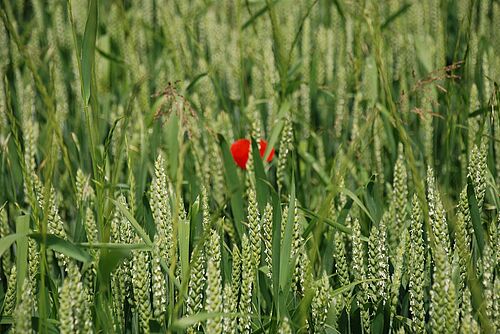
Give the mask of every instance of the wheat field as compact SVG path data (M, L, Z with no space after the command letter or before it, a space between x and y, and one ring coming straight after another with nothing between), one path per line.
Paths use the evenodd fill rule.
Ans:
M500 0L109 0L3 0L0 9L0 333L372 333L500 333Z

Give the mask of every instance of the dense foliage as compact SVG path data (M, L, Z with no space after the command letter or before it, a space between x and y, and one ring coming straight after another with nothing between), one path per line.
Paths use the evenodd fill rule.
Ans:
M0 331L15 333L371 333L497 333L500 329L500 113L500 1L490 0L410 0L217 0L112 0L6 0L0 2Z

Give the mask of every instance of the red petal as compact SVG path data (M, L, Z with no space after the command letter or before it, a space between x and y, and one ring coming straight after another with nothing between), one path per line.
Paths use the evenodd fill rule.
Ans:
M245 170L248 159L250 147L250 141L247 139L239 139L232 144L230 149L234 160L239 167Z
M261 158L262 156L263 158L267 147L267 141L266 141L263 139L261 139L260 142L260 147L259 149ZM272 148L267 159L268 163L269 162L271 161L273 157L275 152L274 148Z
M234 160L239 167L246 170L246 164L248 160L250 148L250 140L246 139L239 139L232 144L230 149ZM263 139L261 139L259 148L260 156L263 157L265 153L267 146L267 142ZM273 157L275 152L274 147L271 151L267 160L269 163Z

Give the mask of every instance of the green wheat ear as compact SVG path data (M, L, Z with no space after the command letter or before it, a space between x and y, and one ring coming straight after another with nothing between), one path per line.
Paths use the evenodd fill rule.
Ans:
M81 279L82 278L77 264L72 260L68 263L67 270L68 274L63 283L60 294L61 294L61 304L59 310L59 316L61 321L60 328L61 333L69 333L82 332L83 330L91 328L92 319L89 312L90 306L87 302L86 296Z
M375 131L377 129L382 128L380 117L376 117L374 124L374 133L373 136L374 146L373 144L374 150L374 155L375 165L377 180L380 185L385 186L385 180L383 160L383 146L381 136L382 136L381 131Z
M47 222L48 228L48 232L57 236L62 239L67 240L67 236L65 231L63 222L60 216L56 200L56 191L52 186L50 196L47 200L48 214ZM68 262L67 256L59 252L55 252L55 256L61 269L65 270Z
M151 289L150 260L149 252L136 250L134 253L132 263L132 279L134 298L134 304L138 311L139 317L139 326L142 332L149 333L149 321L151 317L151 310L150 293ZM136 237L136 244L141 241L139 237Z
M319 333L324 331L329 309L332 303L331 289L329 280L326 272L324 272L320 279L315 282L314 286L315 290L315 294L311 303L313 326L315 332Z
M352 270L355 281L364 281L367 277L367 273L366 254L365 247L361 239L361 228L359 220L356 218L353 224L352 245ZM357 303L361 310L362 325L365 331L369 331L370 321L370 315L366 305L368 301L368 296L369 292L367 283L363 282L358 285L359 288L356 297Z
M412 201L412 208L410 230L410 251L409 256L410 278L409 284L410 300L410 311L412 315L412 329L417 333L421 333L425 331L425 320L424 297L424 275L425 263L422 215L421 209L416 195L414 195Z
M287 317L284 317L282 321L280 323L278 331L278 334L291 334L293 333L291 328L290 323Z
M285 124L281 134L280 143L280 148L278 159L278 163L276 175L277 184L279 189L281 189L284 181L285 175L285 171L288 153L292 150L293 136L293 125L290 116L287 116L285 120Z
M379 275L378 270L378 252L379 254L378 245L378 239L379 235L377 227L373 224L369 236L368 247L368 273L369 277L377 278ZM372 301L375 304L383 298L383 290L379 290L376 282L369 282L369 296Z
M251 324L252 304L252 295L255 271L254 260L252 257L252 247L245 233L242 238L242 249L241 254L242 258L241 279L241 292L239 304L239 311L241 315L239 319L239 325L240 333L251 333Z
M152 282L152 296L153 312L154 318L158 320L163 325L167 304L167 285L166 278L161 266L161 245L166 242L164 234L157 233L154 238L153 245L153 249L151 262Z
M495 284L494 279L495 268L497 260L494 256L494 252L489 244L485 243L483 251L482 260L482 280L484 299L485 314L490 320L495 328L495 307L499 306L494 304L496 299L495 295L494 284Z
M37 285L36 276L38 272L40 262L39 249L37 242L34 239L30 238L28 240L28 278L29 280L30 278L32 287L36 288Z
M99 258L99 250L92 248L88 250L92 257L92 261L85 271L83 273L83 282L87 296L87 300L90 305L92 305L94 301L95 280L97 276L97 266ZM95 219L94 213L89 206L85 211L85 225L84 225L87 237L87 240L91 245L97 243L99 240L99 233Z
M232 260L231 279L232 297L238 307L239 303L238 302L240 297L241 283L241 279L242 263L241 254L236 244L233 244L232 253Z
M466 284L463 294L463 302L461 306L461 319L459 332L462 334L477 334L481 332L479 325L476 319L472 308L471 299L471 294L468 286Z
M204 248L202 244L198 244L195 248L192 254L190 265L190 277L188 285L188 296L186 302L187 315L193 315L199 312L203 309L203 305L205 278L205 259Z
M471 158L469 162L468 169L468 175L472 180L474 187L476 198L480 213L481 212L483 204L486 188L486 184L487 161L486 162L487 154L488 144L486 140L481 142L480 146L475 145L472 150Z
M264 249L265 261L268 270L267 272L267 276L271 281L272 277L272 229L273 209L270 203L267 203L264 212L262 219L262 244Z
M334 245L335 247L334 258L336 273L339 278L339 282L340 286L346 286L350 283L349 272L346 255L346 249L344 233L336 231L334 235ZM346 290L346 291L342 293L342 300L338 304L337 310L336 310L339 315L345 306L348 314L350 313L350 298L351 292Z
M394 218L389 221L389 245L391 248L391 253L393 253L399 243L401 232L406 220L406 210L408 199L408 191L407 180L408 178L406 168L404 161L403 145L399 142L398 149L398 157L394 169L393 183L392 200L391 205L393 205Z
M7 215L7 210L4 206L0 210L0 238L6 237L7 235L11 234L10 228ZM10 248L9 248L4 251L4 252L1 257L2 263L2 268L4 273L10 273L12 265L11 260L11 252Z
M238 327L238 322L239 318L235 315L239 309L239 295L241 283L241 263L240 254L236 244L233 244L232 256L233 260L231 275L231 282L226 281L223 292L223 314L230 315L223 318L223 333L237 333Z
M170 248L171 248L173 238L172 215L169 192L169 186L164 167L165 163L163 156L161 154L156 158L154 175L150 191L150 203L154 221L157 229L157 233L162 235L162 238L164 238L165 242L159 245L161 257L169 264L171 260Z
M427 196L429 208L429 219L432 231L437 242L442 246L448 260L450 255L450 240L448 232L448 227L445 212L439 191L436 188L436 182L434 176L434 172L432 168L428 166L427 173Z
M258 208L255 190L253 185L251 185L248 191L248 230L249 240L251 248L251 254L252 262L255 268L255 273L260 264L261 246L261 225L260 216Z
M72 316L71 303L71 297L70 292L71 286L68 280L64 282L59 292L60 300L59 317L60 325L59 329L61 333L71 333L75 331L74 325L74 321Z
M493 313L494 325L495 325L497 330L500 329L500 278L498 274L495 278L493 289L493 294L494 298L493 303Z
M224 200L226 189L224 181L224 177L223 168L219 167L223 165L223 163L220 152L219 145L215 137L209 135L208 138L210 149L209 154L210 172L212 183L213 194L218 204L222 204Z
M13 325L12 332L16 334L30 333L32 329L32 322L31 320L33 312L33 296L31 284L29 279L25 279L22 288L21 299L17 305L15 310L13 314Z
M221 264L220 241L220 235L213 229L210 236L208 255L207 268L207 278L206 293L205 310L209 313L219 313L223 311L223 294L221 274L220 268ZM207 320L206 328L207 332L217 334L222 333L223 327L223 322L222 317L218 316Z
M200 333L370 333L374 331L396 333L495 333L500 330L499 216L500 153L497 85L500 63L495 47L500 41L500 2L459 0L446 7L438 1L382 1L244 1L137 1L57 0L0 0L0 217L1 279L7 280L0 289L0 332L121 333L175 332ZM237 169L225 144L217 142L220 133L230 144L237 138L265 139L277 149L261 180L256 180L257 162L250 154L246 171ZM285 222L292 220L291 259L280 258ZM290 176L295 179L297 204L294 212L288 205ZM479 231L469 198L471 181L479 210ZM447 65L446 60L467 55L467 62ZM275 285L289 277L290 292ZM29 230L22 231L22 215L29 215ZM88 254L92 260L83 264L73 258ZM466 35L456 34L455 28L464 24ZM424 185L419 173L428 170ZM39 233L50 236L37 242ZM290 269L283 261L294 261Z
M259 141L262 136L262 119L261 114L255 103L255 99L253 95L251 95L248 99L247 111L247 115L250 121L251 131L250 131L252 138L253 138L257 141Z
M401 281L403 273L403 267L405 256L406 245L408 241L408 231L403 229L403 235L396 250L393 263L394 271L391 279L390 294L390 325L392 329L393 321L396 315L400 292Z
M24 180L24 189L28 202L35 211L36 202L34 200L35 196L34 195L32 175L35 175L36 163L35 159L37 146L36 144L38 135L36 125L31 114L32 105L34 104L34 97L31 85L27 87L28 92L24 95L29 95L29 97L24 97L27 105L25 107L25 114L23 115L22 122L24 145L24 162L26 170L26 176Z
M238 318L234 314L238 309L237 297L233 295L233 289L231 284L227 283L224 287L223 294L223 314L231 316L225 316L223 319L223 333L228 333L232 334L237 332L238 322Z
M76 182L75 180L77 207L79 208L83 205L85 201L89 200L93 200L95 196L94 191L90 184L90 177L84 174L81 169L78 169L76 175Z
M2 315L11 315L13 312L16 305L16 292L17 272L16 265L12 265L8 278L7 283L7 290L4 297Z
M457 321L456 317L457 313L456 311L455 288L454 284L451 278L451 268L448 257L442 245L437 244L433 250L434 269L433 276L433 282L431 290L430 321L430 326L433 332L440 333L455 333Z
M471 160L471 155L473 151L474 145L475 147L476 137L479 132L479 127L478 120L472 117L467 119L467 150L466 152L469 157L469 160ZM481 107L478 95L478 89L476 83L472 83L470 91L470 105L469 112L472 113Z
M311 284L313 279L311 269L310 261L307 253L307 249L302 234L303 234L302 217L300 213L299 214L298 204L295 205L294 212L291 248L291 257L296 257L295 265L292 277L292 287L295 294L303 297L309 284ZM282 218L282 222L286 222L289 214L288 207L286 207ZM281 233L283 236L285 226L284 224Z
M457 302L460 306L464 297L464 292L466 287L468 267L472 256L470 246L470 238L471 240L470 230L472 230L472 226L468 205L466 190L466 188L464 188L460 195L459 209L457 215L455 233L455 248L454 250L458 256L457 263L458 261L458 269L459 275L457 285ZM462 306L460 309L461 318L465 317L465 310Z
M125 293L123 290L126 285L131 282L131 273L128 266L122 264L111 274L111 286L113 310L115 316L114 321L115 330L119 330L123 328L124 316L124 311ZM122 235L120 229L123 217L120 210L115 210L111 220L110 235L110 242L117 243L121 242ZM122 203L121 198L120 196L118 200Z

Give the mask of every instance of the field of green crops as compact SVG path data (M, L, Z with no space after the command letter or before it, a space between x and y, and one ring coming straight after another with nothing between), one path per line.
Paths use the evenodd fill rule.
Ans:
M1 0L0 5L0 333L284 333L434 333L500 333L500 0Z

